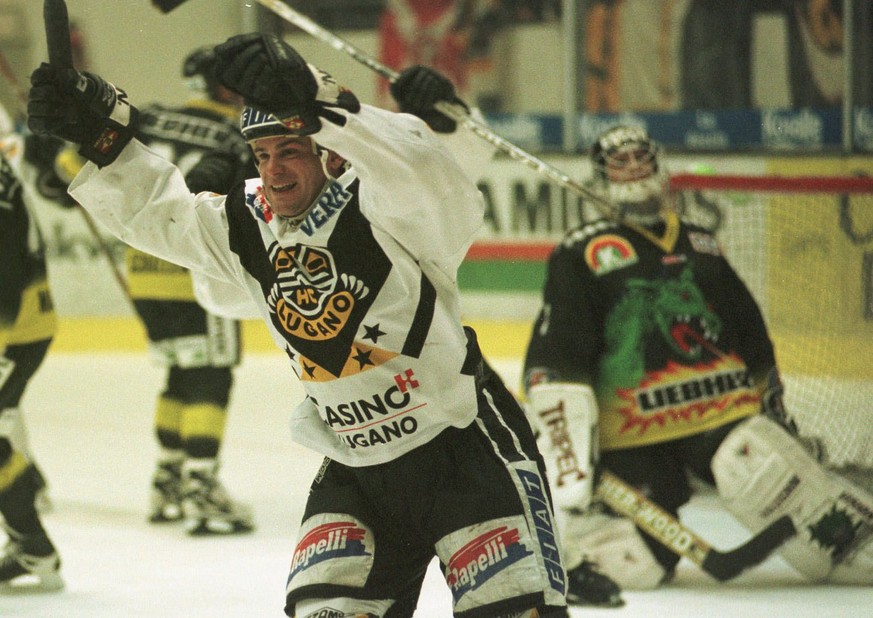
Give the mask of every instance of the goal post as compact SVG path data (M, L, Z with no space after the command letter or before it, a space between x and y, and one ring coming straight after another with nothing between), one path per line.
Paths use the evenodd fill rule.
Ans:
M828 462L835 466L856 465L873 469L873 178L858 176L752 176L705 174L672 175L670 185L677 207L685 217L715 231L725 254L760 303L772 337L786 390L785 403L803 434L819 438L825 445Z

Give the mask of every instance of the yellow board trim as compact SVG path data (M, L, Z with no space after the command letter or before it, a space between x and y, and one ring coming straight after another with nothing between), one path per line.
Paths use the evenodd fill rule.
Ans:
M58 331L51 351L73 353L102 352L147 352L147 342L142 324L134 317L110 318L60 318ZM815 344L831 350L839 357L839 365L842 375L873 380L873 365L869 361L869 343L849 335L831 338L825 347L812 336L801 336L772 332L782 373L790 374L806 374L808 369L789 356L779 353ZM533 324L523 321L480 320L464 322L476 330L483 353L486 358L523 358ZM281 353L262 322L255 320L241 322L243 353Z
M52 346L52 351L72 353L87 352L147 352L147 340L143 326L137 318L132 317L60 317L57 336ZM489 357L517 357L523 355L533 324L523 321L506 321L482 320L464 322L476 330L484 354ZM281 352L269 334L265 325L260 320L247 320L241 322L243 353Z

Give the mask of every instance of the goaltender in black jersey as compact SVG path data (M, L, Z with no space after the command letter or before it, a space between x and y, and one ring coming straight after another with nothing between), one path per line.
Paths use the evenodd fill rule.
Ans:
M591 560L626 589L653 588L671 577L680 555L622 517L614 517L593 498L598 469L602 467L630 484L675 517L692 496L691 476L716 488L731 512L756 533L787 513L799 534L784 545L780 553L810 580L873 584L873 544L851 528L873 524L873 497L840 476L825 470L796 437L796 426L783 406L777 358L764 318L752 294L730 264L713 232L682 219L671 203L659 147L641 127L617 126L603 133L592 146L593 183L611 215L569 231L550 256L541 310L533 327L525 359L524 374L528 416L539 431L540 446L546 460L568 567ZM822 523L832 508L847 512L845 527L823 544L808 531ZM839 546L839 561L830 553Z

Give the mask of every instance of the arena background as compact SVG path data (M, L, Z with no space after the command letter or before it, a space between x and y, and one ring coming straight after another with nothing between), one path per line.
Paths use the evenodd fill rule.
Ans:
M64 559L69 593L57 598L0 598L0 616L276 616L287 559L308 483L320 459L292 445L285 431L289 407L302 395L287 381L284 360L258 321L244 323L244 362L237 374L224 455L228 486L254 505L260 530L251 538L201 545L167 531L157 533L142 520L155 447L150 428L152 400L160 384L160 370L147 361L144 334L108 264L104 244L120 270L123 247L107 235L99 244L78 210L61 210L34 197L48 244L51 283L61 321L58 336L24 403L35 450L49 477L56 509L46 520ZM682 78L675 63L655 64L645 45L665 47L667 56L678 56L683 17L704 2L625 0L621 5L640 43L623 49L644 61L626 61L621 84L584 84L609 102L580 118L568 117L566 84L583 76L568 76L565 40L573 39L553 13L502 28L492 40L465 95L492 108L488 118L495 130L573 177L583 180L590 171L582 153L593 135L615 120L642 123L666 145L670 170L728 174L871 175L873 126L868 87L860 88L847 143L838 88L843 69L839 53L814 54L805 74L826 98L819 100L793 83L792 23L783 11L764 10L748 24L753 61L748 78L748 106L731 103L734 109L692 108L651 82L658 77L674 94ZM488 198L488 222L459 274L465 320L477 328L485 351L512 388L517 388L520 360L538 304L547 253L565 230L580 219L576 199L519 164L499 155L488 167L480 183ZM265 25L254 0L192 0L165 16L145 0L67 0L82 66L127 89L133 102L183 103L190 95L179 74L181 59L191 50ZM869 610L869 590L805 585L778 557L724 587L683 562L675 586L655 593L630 595L624 610L581 610L573 616L739 615L806 616L860 616ZM0 47L16 78L0 90L3 105L20 112L20 94L32 69L46 57L40 1L0 0ZM382 3L299 0L291 4L333 21L342 37L373 57L379 54L379 33L372 27ZM383 96L374 74L347 56L289 27L281 30L310 62L329 71L365 101L378 104ZM706 498L682 515L715 545L728 548L744 540L744 534ZM873 240L850 242L836 226L825 228L810 220L819 241L841 253L852 268L873 251ZM787 289L776 280L767 293L777 312L827 295L826 281ZM447 599L432 581L417 616L447 616ZM870 342L870 321L857 326L858 315L834 317L856 341ZM860 41L862 59L853 79L869 82L869 32ZM831 8L840 2L759 2L758 5ZM795 248L799 268L816 256L799 243ZM855 354L859 373L870 374L869 356ZM860 303L865 281L848 291ZM869 11L870 1L858 0L855 12ZM599 8L607 3L579 1L578 6ZM532 4L567 7L568 1Z
M579 118L571 155L560 153L567 103L567 31L558 15L574 3L552 1L503 4L534 7L526 12L513 8L514 22L501 24L480 47L477 67L466 72L464 90L469 100L497 107L489 117L495 131L579 180L588 176L588 165L581 153L594 134L615 120L645 124L653 134L664 133L669 169L675 172L705 169L709 173L758 174L869 174L871 163L866 155L846 156L833 117L840 105L833 76L818 89L832 98L816 107L799 107L794 77L791 14L772 10L752 12L748 45L751 58L747 85L750 107L688 111L681 100L660 100L640 69L621 66L651 62L645 47L654 36L666 37L667 51L650 72L659 72L671 92L679 92L681 56L689 20L699 3L687 0L666 4L628 0L621 3L625 29L635 28L635 45L624 44L616 59L617 98L610 103L576 102L594 111ZM282 32L309 61L328 70L366 102L385 104L384 85L374 73L345 54L284 23L254 2L191 0L166 15L144 0L68 0L78 64L127 89L133 102L183 103L191 95L180 75L180 60L195 47L218 42L241 31L271 28ZM501 355L519 355L536 309L548 250L566 228L578 222L576 198L518 163L499 156L489 166L481 184L489 200L489 222L459 274L466 319L480 327L487 352ZM142 349L145 340L95 238L78 212L63 212L50 205L41 205L39 216L48 241L52 284L62 322L56 351L101 348ZM22 88L31 69L46 57L40 2L0 0L0 45ZM291 4L336 27L338 34L374 59L385 53L379 29L379 13L392 3L373 0L345 3L296 1ZM812 76L842 68L841 54L805 55ZM857 106L854 140L863 147L871 130L866 106ZM257 324L246 325L246 350L272 349ZM13 88L0 92L7 107L21 110ZM599 2L579 2L576 6L594 21ZM116 239L105 239L120 270L122 248ZM486 95L499 83L500 102ZM579 89L596 93L599 86L584 82ZM636 94L625 84L636 77ZM619 43L630 37L618 28ZM584 23L589 39L597 33ZM781 136L782 144L768 146Z

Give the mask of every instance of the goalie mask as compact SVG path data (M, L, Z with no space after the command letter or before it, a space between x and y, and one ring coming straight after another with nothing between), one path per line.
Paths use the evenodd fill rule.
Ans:
M595 188L616 207L618 218L642 225L650 225L660 220L660 215L665 202L666 176L661 169L658 159L661 150L642 127L618 126L610 129L600 135L592 147L591 156Z

